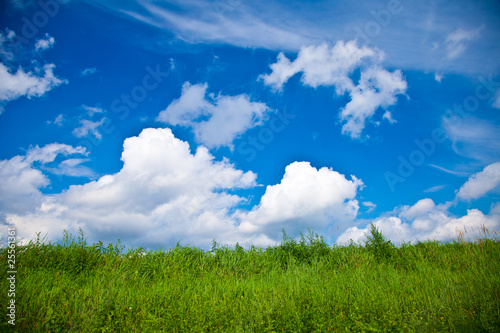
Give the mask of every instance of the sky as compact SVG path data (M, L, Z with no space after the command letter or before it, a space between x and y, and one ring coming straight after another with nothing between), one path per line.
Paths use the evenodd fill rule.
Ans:
M61 240L64 231L76 236L81 228L89 242L120 242L129 247L167 249L178 244L210 249L213 240L226 245L265 246L278 244L284 231L293 238L311 230L322 236L329 245L363 241L372 222L395 244L433 240L448 242L465 230L465 238L495 237L500 228L500 2L388 0L384 1L174 0L106 0L7 0L0 3L0 242L6 243L8 226L15 226L18 239L24 243L39 236L53 242Z

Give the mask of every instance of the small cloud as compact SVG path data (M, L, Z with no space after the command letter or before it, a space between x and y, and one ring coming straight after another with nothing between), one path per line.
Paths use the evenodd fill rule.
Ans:
M44 38L37 40L36 44L35 45L35 51L37 52L41 52L46 50L52 47L55 43L55 39L52 37L47 33L46 33L44 37Z
M436 185L438 186L434 186L423 191L423 192L427 193L431 193L439 191L444 188L448 186L446 185Z
M80 127L74 129L73 132L74 135L79 138L86 137L89 133L93 135L98 139L102 139L102 136L97 129L98 129L98 127L102 125L106 119L107 118L103 118L99 121L92 121L84 119L80 120Z
M446 39L447 58L452 59L457 57L465 51L466 47L466 42L471 41L475 39L479 36L479 31L483 28L482 26L474 30L468 31L459 28L459 29L454 32L448 35Z
M435 73L434 77L435 81L439 82L440 83L444 77L442 74Z
M175 62L173 58L170 58L170 69L173 70L176 68Z
M393 124L397 122L392 116L391 112L387 111L386 111L383 116L383 120L384 119L388 120L391 124Z
M87 111L88 116L91 117L95 114L98 113L103 113L107 112L103 109L99 107L92 107L84 105L82 105L82 108Z
M469 174L466 172L465 172L454 170L447 169L443 167L437 165L431 164L428 165L430 166L437 169L449 174L461 177L465 177Z
M89 161L89 159L71 158L61 162L56 168L49 168L45 167L42 169L56 175L61 175L73 177L84 177L93 179L97 177L96 173L91 169L85 166L81 165L83 163Z
M64 116L63 114L59 114L55 119L54 121L47 121L47 124L54 124L60 127L61 127L64 120Z
M94 68L87 68L82 71L81 71L80 75L84 77L92 75L98 72L97 68L93 67Z
M485 167L482 171L475 174L471 176L468 180L459 190L457 194L457 199L468 200L480 198L490 191L496 188L500 185L500 162L496 162Z
M364 201L366 202L362 202L363 206L368 207L367 213L373 211L377 206L377 205L369 201Z

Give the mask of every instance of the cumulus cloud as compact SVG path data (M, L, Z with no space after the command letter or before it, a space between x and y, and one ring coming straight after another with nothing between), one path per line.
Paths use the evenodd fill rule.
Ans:
M15 100L22 96L29 98L42 96L47 92L56 87L67 82L56 77L53 72L55 65L51 64L47 64L40 68L36 69L35 73L31 72L25 72L22 68L18 68L16 72L12 73L3 63L0 63L0 103L2 104L9 101ZM0 114L3 110L0 104Z
M115 241L118 237L129 245L155 247L169 247L179 241L205 248L209 247L213 238L224 243L256 244L264 246L275 243L280 239L282 226L292 235L311 226L313 230L323 230L340 225L345 228L355 219L359 206L356 196L357 192L363 185L362 181L353 176L349 180L343 175L329 168L316 169L306 162L295 162L288 166L280 183L268 187L259 204L250 211L244 210L238 206L246 202L245 197L234 194L234 190L256 187L256 174L250 171L245 172L237 169L225 159L218 161L202 145L192 154L188 143L175 138L170 129L150 129L144 129L138 136L125 139L122 156L123 166L118 173L106 175L82 185L74 185L60 194L42 195L37 190L49 182L39 170L29 167L34 174L29 193L37 193L37 200L32 202L30 209L8 211L6 215L7 222L16 224L21 238L29 239L35 236L35 232L49 233L49 239L56 240L65 228L68 232L77 232L80 227L86 232L90 241ZM47 151L39 157L31 153L22 160L49 160ZM68 159L60 168L80 165L84 159Z
M484 214L480 211L476 209L468 210L466 215L459 217L455 217L447 211L448 205L435 205L431 199L422 199L412 206L404 206L385 216L377 218L373 222L386 237L396 244L400 244L403 242L414 242L430 240L445 241L452 239L457 239L461 232L465 240L473 240L479 237L489 236L483 231L483 227L491 232L500 228L500 213L499 204L493 206L489 214ZM352 227L347 229L337 240L337 244L346 244L351 240L355 242L363 242L366 238L365 234L369 234L370 225L365 228Z
M383 59L383 52L366 47L358 47L355 41L338 41L331 49L326 44L305 47L301 49L296 59L292 63L283 53L279 53L277 62L269 66L273 72L259 76L266 85L270 86L275 90L281 90L283 86L292 76L302 72L301 81L304 85L313 87L324 86L334 86L337 95L342 95L347 92L352 100L340 111L339 118L343 122L342 133L355 138L359 138L367 120L371 118L380 107L385 110L383 117L391 123L395 123L391 113L384 109L398 102L396 96L400 94L405 94L407 85L400 70L390 72L379 67L378 63ZM359 81L356 85L350 77L355 69L362 67Z
M35 210L27 214L20 213L7 215L7 221L15 223L22 234L21 237L31 238L38 232L50 232L50 237L59 237L64 229L75 232L81 227L88 233L89 239L95 240L114 241L119 237L136 245L170 246L180 241L201 246L208 246L213 238L225 242L238 241L237 228L229 212L236 205L242 202L244 198L228 193L228 189L249 188L256 185L256 177L255 173L238 170L226 160L216 161L205 147L200 147L192 155L188 143L175 138L170 129L150 129L142 130L138 137L126 138L122 155L123 167L117 174L106 175L83 185L74 185L62 193L43 197Z
M208 99L206 98L207 84L198 84L192 85L187 81L182 88L181 98L175 100L164 110L159 113L157 120L169 124L190 127L193 129L197 142L211 148L223 146L227 146L233 149L233 140L250 128L263 124L263 116L269 111L268 107L263 103L251 102L250 97L246 95L228 96L220 95Z
M452 59L457 57L461 54L466 50L466 43L473 40L477 38L482 27L474 30L467 31L460 28L455 31L447 36L446 41L447 54L447 58Z
M276 90L281 90L284 84L293 76L302 72L302 83L315 88L321 85L326 86L335 86L340 94L354 87L348 76L360 63L364 58L375 57L382 59L383 55L381 52L367 47L358 47L355 41L350 41L346 43L339 41L330 49L327 44L322 44L318 46L313 46L303 47L300 51L296 59L292 62L282 53L278 54L278 59L276 63L270 65L271 73L260 76L266 84L272 87Z
M475 174L470 177L467 181L459 190L457 194L457 198L464 200L468 200L480 198L490 191L496 188L500 185L500 162L496 162L485 167L482 171Z
M324 167L319 170L313 167L307 162L294 162L286 167L284 176L279 184L267 186L265 193L262 197L260 203L248 213L242 213L240 217L241 223L240 228L242 232L262 232L270 236L276 237L283 227L292 234L309 227L315 230L322 230L333 225L345 225L354 220L359 209L359 202L355 199L357 192L363 185L362 181L351 175L351 181L343 175L331 169Z
M362 73L359 83L355 88L350 90L351 101L341 110L339 117L345 123L342 128L342 133L347 134L353 138L359 138L363 129L364 129L366 120L372 117L378 108L386 108L396 103L398 94L404 94L407 88L407 84L402 75L401 71L397 70L392 73L382 69L376 68L370 68ZM392 124L394 120L390 114L386 117Z
M37 40L37 42L35 44L35 51L37 52L41 52L46 50L52 48L55 43L55 39L52 37L51 37L47 32L44 37L44 38Z
M30 99L34 97L41 97L47 92L58 86L68 83L68 81L56 77L53 72L55 67L55 64L47 64L40 66L37 61L32 61L28 66L33 69L26 71L20 64L15 65L20 57L15 55L19 52L14 45L16 36L14 31L6 29L6 34L0 32L0 68L0 115L3 111L6 103L24 96ZM38 40L35 46L36 52L52 47L55 42L54 38L46 34L44 39Z
M81 147L74 147L62 144L52 143L41 148L37 146L29 149L24 156L19 155L7 160L0 160L0 178L3 180L0 183L0 212L4 213L13 212L20 213L33 208L42 198L42 194L38 191L49 184L48 178L38 169L33 166L36 163L44 165L54 161L58 155L71 155L76 154L81 155L85 155L85 148ZM69 172L70 168L64 168Z

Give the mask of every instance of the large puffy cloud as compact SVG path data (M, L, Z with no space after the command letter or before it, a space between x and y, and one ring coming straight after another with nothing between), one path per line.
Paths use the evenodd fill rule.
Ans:
M233 149L233 143L234 139L249 129L262 124L262 119L269 108L263 103L251 102L249 96L245 95L231 96L220 95L210 100L205 97L208 84L200 84L192 85L187 82L182 87L181 97L175 100L164 110L158 115L157 120L166 123L173 125L189 126L193 128L196 140L201 143L210 148L223 146L227 146Z
M292 63L283 53L279 53L277 62L270 65L272 73L259 76L267 84L275 90L281 90L284 84L295 74L302 73L301 81L305 85L313 87L324 86L334 86L338 95L349 93L351 100L340 112L339 117L343 123L342 132L354 138L359 138L367 120L373 117L378 108L386 109L397 102L396 96L406 92L407 84L399 70L391 72L379 67L378 62L383 59L383 54L380 50L357 46L356 41L338 41L331 49L325 44L317 46L303 47L296 58ZM354 70L362 66L359 82L355 85L350 76ZM386 110L382 117L392 123L395 122L390 112Z
M207 247L213 238L225 242L232 242L238 239L238 232L229 211L245 199L229 193L227 189L246 188L256 186L256 175L251 172L243 172L234 168L227 160L216 161L205 147L199 147L193 155L188 144L175 138L170 129L144 129L139 136L126 139L122 155L123 167L118 173L104 176L83 185L73 186L63 193L44 196L35 211L25 214L7 214L7 221L16 224L21 237L30 238L37 232L50 232L49 239L62 235L63 228L74 233L81 227L88 235L90 240L116 241L117 237L132 245L169 247L179 241ZM260 241L265 242L265 238L260 237Z
M240 214L241 223L240 228L242 232L262 232L271 237L276 237L282 227L293 235L308 227L321 232L325 231L325 228L340 225L344 226L355 219L359 208L358 202L355 198L358 190L363 186L362 181L351 175L352 180L348 180L345 176L331 169L324 167L319 170L313 167L307 162L294 162L286 167L281 183L267 187L265 193L262 197L260 203L249 212Z
M496 188L500 185L500 162L496 162L485 167L482 171L475 174L471 176L468 180L459 190L457 194L457 198L461 199L466 200L476 199L483 196L488 192Z
M309 227L322 233L337 226L344 228L355 219L359 207L356 196L363 183L353 175L350 181L343 175L328 168L316 169L306 162L295 162L286 167L285 173L280 183L268 187L259 204L248 212L237 206L247 201L244 197L234 194L233 190L256 187L256 175L250 171L246 172L237 169L225 159L217 162L206 147L201 146L192 154L188 143L175 138L170 129L150 129L142 130L139 136L126 139L122 155L123 167L119 172L101 177L82 185L74 185L62 193L49 195L39 195L38 188L47 184L47 179L36 169L37 182L32 182L32 192L38 193L38 199L29 210L7 212L6 217L7 222L16 224L20 238L31 239L38 232L49 233L48 239L55 240L66 230L75 234L80 227L85 231L90 241L115 241L118 237L128 245L153 247L170 247L178 241L208 249L213 238L222 243L233 244L237 242L243 245L252 244L266 246L280 240L282 227L293 236Z
M28 150L25 156L16 156L8 160L0 160L0 177L2 180L0 183L0 212L4 214L13 213L21 213L34 207L42 201L42 195L39 190L49 184L48 178L38 169L32 165L39 162L42 166L54 161L58 155L71 155L76 154L81 155L86 153L83 147L74 147L62 144L53 143L45 146L41 148L37 146ZM70 159L61 162L59 166L53 169L59 174L75 173L76 171L69 161L74 159ZM90 170L80 165L77 171L89 173Z
M400 244L403 242L413 242L430 240L445 241L452 239L458 239L461 233L464 239L469 240L473 240L479 237L491 236L500 226L500 204L494 205L489 214L485 214L476 209L472 209L468 210L466 215L457 218L448 212L448 205L435 205L432 200L427 198L419 201L414 206L402 206L386 216L377 218L373 222L386 237L396 244ZM338 245L347 243L351 240L355 242L361 242L365 240L370 228L368 225L366 228L350 227L337 240ZM485 227L490 233L485 232Z

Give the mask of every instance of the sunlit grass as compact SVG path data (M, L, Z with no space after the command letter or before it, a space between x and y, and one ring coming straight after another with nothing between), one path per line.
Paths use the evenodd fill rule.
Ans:
M357 244L330 247L313 232L297 241L286 236L279 246L263 249L220 246L215 243L211 251L179 246L167 251L146 251L142 248L126 251L118 245L87 244L82 234L76 239L66 236L62 244L47 244L38 240L17 248L16 331L23 332L303 332L352 331L438 332L443 331L476 332L498 332L500 324L500 245L497 239L479 239L474 242L463 242L463 236L450 243L426 242L395 247L374 229L366 246ZM7 270L3 268L0 283L2 305L7 303ZM6 328L6 307L1 306L2 330ZM1 249L2 262L6 262L6 251Z

